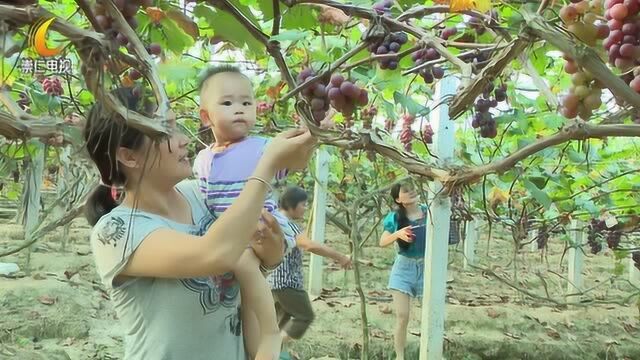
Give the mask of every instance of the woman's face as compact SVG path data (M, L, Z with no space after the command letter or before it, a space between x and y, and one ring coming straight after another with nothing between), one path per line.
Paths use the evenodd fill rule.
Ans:
M401 204L406 207L406 206L416 204L418 201L418 195L414 188L410 186L404 186L400 189L398 197L396 200L397 203Z
M189 143L189 139L177 125L174 113L170 111L168 121L170 135L166 138L154 143L150 138L145 138L145 143L140 149L133 151L129 151L129 157L131 161L122 163L131 167L128 172L127 176L130 180L132 176L146 183L152 182L166 184L172 186L192 175L192 169L187 147Z

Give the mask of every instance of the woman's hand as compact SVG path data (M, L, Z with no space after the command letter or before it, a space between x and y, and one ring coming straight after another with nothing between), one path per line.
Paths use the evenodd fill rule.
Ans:
M309 130L303 129L292 129L281 133L272 140L266 148L262 158L277 170L285 169L296 170L304 168L307 164L315 146L316 142L315 138L310 134Z
M393 234L396 238L404 241L409 243L413 242L414 238L414 235L411 229L411 226L407 226L397 231Z
M284 235L280 226L274 217L270 213L263 209L262 217L258 224L258 228L253 237L252 248L264 266L271 268L279 264L282 260L284 253Z

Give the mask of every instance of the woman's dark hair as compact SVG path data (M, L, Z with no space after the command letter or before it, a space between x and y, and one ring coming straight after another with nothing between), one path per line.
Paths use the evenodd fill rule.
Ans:
M127 180L125 174L121 171L116 157L116 153L119 147L124 147L134 150L139 150L144 143L145 135L137 129L127 126L126 121L117 113L108 109L104 104L97 102L89 111L83 135L86 143L86 149L99 171L101 182L88 197L84 208L85 216L92 226L96 224L99 219L115 208L118 204L112 196L111 187L120 187L125 185ZM129 109L147 115L151 113L153 104L143 101L140 93L135 93L132 88L120 88L111 93L116 97Z
M411 225L410 221L407 215L407 210L402 204L397 202L401 190L405 190L410 187L408 183L400 183L393 185L390 191L390 194L394 202L397 207L395 214L396 223L398 224L397 228L401 229L407 226ZM396 241L401 249L406 250L411 244L400 239Z
M279 202L279 207L285 210L295 209L301 202L307 201L308 197L307 193L302 187L292 186L285 189L285 190L280 197Z

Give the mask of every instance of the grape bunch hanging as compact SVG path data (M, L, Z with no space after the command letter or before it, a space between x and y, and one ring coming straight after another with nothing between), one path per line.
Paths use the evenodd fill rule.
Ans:
M638 15L640 11L640 0L607 0L605 3L605 13L604 13L609 31L608 37L604 40L603 45L608 52L608 58L610 63L625 72L635 68L633 72L623 75L622 78L635 92L640 92L640 72L637 66L640 65L640 18Z
M572 3L562 7L559 13L560 17L567 27L568 31L575 35L580 40L590 46L595 46L598 40L605 39L609 34L607 25L599 20L602 14L602 4L601 0L571 0Z
M363 128L367 129L371 129L373 120L377 114L378 112L377 108L374 106L368 106L370 107L363 108L360 115L363 122Z
M410 114L404 114L402 117L402 129L399 136L399 140L403 145L405 150L409 152L412 150L413 129L412 131L411 127L416 117Z
M343 114L346 119L350 119L358 106L365 106L368 102L368 94L366 90L361 88L354 83L345 79L341 74L333 74L327 87L325 88L332 107Z
M56 77L47 77L42 80L43 91L44 90L48 95L53 96L60 96L64 93L63 88L60 79Z
M426 47L417 51L412 54L412 58L416 66L418 66L430 61L436 60L440 58L440 55L435 49L430 47ZM441 79L444 75L444 70L440 67L436 65L424 67L419 70L419 74L427 84L433 83L435 79Z
M422 136L423 141L427 144L431 144L433 142L433 138L434 132L430 124L429 123L425 123L422 128L421 134Z
M622 233L622 232L618 230L613 230L615 231L610 231L607 233L606 240L607 244L610 249L618 249L620 244Z
M108 14L104 5L99 0L95 5L94 12L96 16L96 20L103 29L106 35L110 36L118 42L122 46L126 46L132 52L132 48L127 37L115 27L116 25L112 18ZM114 0L114 4L122 14L129 25L135 30L138 25L138 23L135 17L141 7L146 8L153 5L153 0L135 0L131 1L119 0ZM160 44L152 43L145 47L147 52L153 55L160 55L162 51Z
M606 228L606 223L602 220L592 219L588 226L587 243L590 246L592 254L598 254L602 249L602 245L600 241L601 234Z
M497 124L490 111L491 108L497 107L498 103L501 102L506 101L507 96L506 92L507 88L505 84L503 83L497 88L491 83L486 86L483 92L482 96L477 99L474 106L475 112L472 121L472 127L475 129L480 128L480 136L486 138L495 138L497 135Z
M329 109L330 103L327 94L327 87L319 81L314 84L302 90L302 94L309 103L312 111L312 114L316 124L323 120L327 111ZM316 75L311 68L304 68L297 77L298 83L303 83L308 81Z
M599 108L602 104L601 98L604 85L589 73L579 68L577 64L572 59L565 57L567 61L564 68L566 72L572 75L571 79L572 83L568 94L562 98L560 112L566 118L571 119L577 116L584 120L588 120L592 116L593 112Z
M373 42L368 46L370 52L375 55L380 55L389 54L393 55L398 53L400 49L408 40L407 34L402 32L395 32L387 34L381 41ZM398 69L399 59L396 55L392 57L387 57L383 59L379 59L380 68L392 70Z

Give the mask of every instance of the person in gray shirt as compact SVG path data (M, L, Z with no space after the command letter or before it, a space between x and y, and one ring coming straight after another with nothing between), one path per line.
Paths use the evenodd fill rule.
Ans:
M128 126L121 116L109 110L98 102L90 111L84 132L86 147L100 174L100 184L90 195L85 206L85 215L93 228L90 239L98 274L108 289L124 333L125 360L246 360L241 323L239 285L231 271L245 249L251 245L265 268L274 268L281 262L283 251L282 231L273 216L262 212L263 202L276 171L283 168L298 169L305 167L316 143L307 130L292 130L277 136L266 149L257 167L234 204L216 220L210 215L200 198L196 182L190 179L192 168L187 155L188 138L177 129L175 115L170 111L166 120L170 135L154 141L135 128ZM129 110L151 115L153 109L129 89L119 89L114 93ZM111 190L116 187L123 189L122 199L116 199Z

